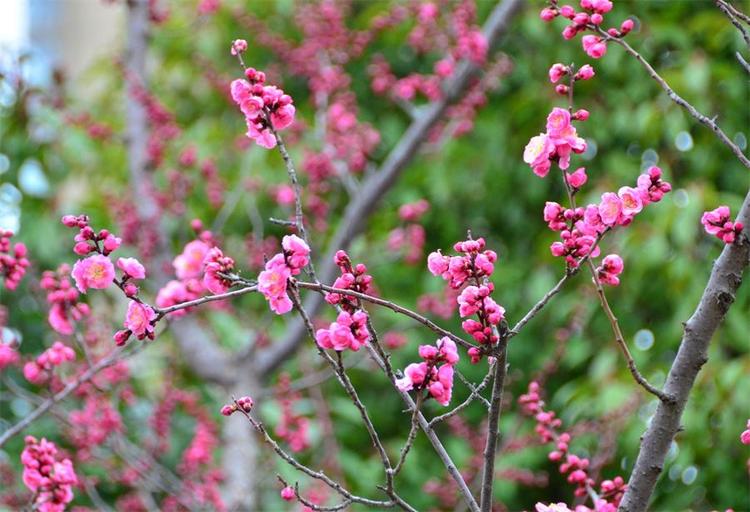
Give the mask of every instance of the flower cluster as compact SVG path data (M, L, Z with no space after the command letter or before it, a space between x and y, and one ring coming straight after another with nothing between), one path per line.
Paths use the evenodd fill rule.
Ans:
M545 21L551 21L559 16L569 19L572 23L564 28L562 34L564 38L569 40L573 38L579 33L589 30L598 30L604 19L604 15L612 9L613 5L611 0L580 0L582 11L576 12L575 8L569 5L557 6L557 0L551 0L551 5L540 12L541 19ZM589 34L582 37L583 50L592 58L601 58L607 53L606 39L596 35ZM633 20L627 19L620 25L619 30L615 28L609 28L606 33L611 37L623 37L633 30L634 26Z
M318 346L324 349L332 349L338 351L348 350L357 351L369 340L369 332L367 324L368 318L367 314L363 311L359 310L352 313L344 310L340 312L335 322L331 323L328 329L317 329L315 336Z
M550 82L555 83L559 82L564 77L570 75L574 72L572 66L566 66L560 63L554 63L548 71ZM591 65L587 64L579 69L572 77L573 81L584 80L589 80L595 76L595 71ZM561 95L568 95L570 88L567 84L558 84L555 88L556 92ZM588 111L581 109L576 112L573 116L574 119L584 121L588 118Z
M528 415L533 416L536 422L535 431L543 443L553 443L555 447L548 455L549 460L559 464L559 472L567 475L567 481L576 486L575 495L579 497L586 496L589 489L595 487L595 481L589 477L588 470L590 463L589 459L569 453L569 445L571 441L571 436L568 432L557 433L562 423L553 411L548 411L544 409L545 404L540 395L541 389L538 382L533 381L529 384L527 393L520 396L519 401L523 412ZM619 476L611 480L606 480L601 483L600 490L594 504L596 512L615 512L626 489L625 481ZM539 504L536 510L565 511L571 512L564 504L549 505L556 508L545 508ZM575 508L575 512L590 512L589 507L580 506Z
M292 308L293 304L287 293L287 283L289 278L299 274L304 267L308 265L309 261L310 248L304 240L296 235L287 235L282 238L282 252L275 255L266 263L265 268L258 276L258 290L269 302L270 308L279 315L289 312Z
M743 230L743 223L739 222L732 222L730 214L729 206L723 205L711 211L704 212L701 219L704 228L707 233L715 236L721 240L726 244L733 244Z
M11 244L10 239L13 235L11 231L0 229L0 277L4 278L5 287L11 290L15 290L23 277L30 263L26 256L27 252L26 246L22 243Z
M483 238L475 240L471 239L454 244L454 250L463 254L459 256L444 256L439 251L431 253L428 258L428 268L433 275L439 276L448 281L452 288L457 289L471 282L458 296L457 301L461 317L478 315L478 320L467 319L462 322L462 329L481 344L489 345L497 342L496 326L504 319L505 310L494 301L490 295L494 290L494 286L488 279L494 271L494 265L498 255L493 251L485 249L485 242ZM482 354L481 350L475 347L468 350L473 363L478 362Z
M172 263L177 279L169 281L164 287L160 289L154 303L161 308L165 308L199 298L206 290L204 283L205 278L204 274L205 262L214 242L212 233L203 229L202 223L197 219L192 221L191 225L197 235L197 239L191 241L185 245L181 254L177 255ZM176 317L185 315L189 312L189 308L175 311L169 314Z
M335 264L339 267L341 274L333 283L333 288L355 291L361 293L368 293L373 279L371 275L367 274L367 266L361 263L353 265L349 256L344 250L338 250L334 257ZM327 293L325 297L326 302L332 305L337 305L349 313L354 313L359 307L359 301L354 297L348 295L336 293Z
M203 262L203 284L207 290L214 294L221 294L226 292L233 282L224 276L234 270L234 261L231 257L225 256L219 247L212 247L207 253Z
M596 258L600 249L596 246L597 238L609 229L630 224L635 216L648 204L660 201L665 193L671 191L671 185L661 180L662 172L660 168L653 166L638 178L636 188L622 186L617 193L609 192L602 194L600 203L574 209L566 208L555 202L547 202L544 209L544 218L551 230L560 232L561 241L554 242L549 248L555 257L565 257L568 268L576 268L580 259L589 255ZM617 260L610 261L617 266ZM605 279L608 284L612 283Z
M602 263L599 267L596 268L597 276L599 282L613 286L618 286L620 281L619 280L618 275L622 273L624 266L622 258L616 254L611 254L603 258Z
M276 138L271 129L280 130L289 126L294 121L295 108L292 104L292 98L276 86L264 85L266 74L253 68L246 68L245 73L246 80L237 78L231 84L231 96L238 105L245 116L248 129L246 135L260 146L270 149L276 147Z
M57 332L63 335L71 335L74 331L73 321L79 321L91 313L88 304L78 302L79 292L71 283L69 277L71 268L67 265L61 265L57 271L44 271L40 283L41 288L47 291L47 301L50 305L48 320L52 328Z
M57 448L54 443L50 442L43 438L39 441L31 436L26 436L25 441L26 446L21 455L21 461L24 467L23 474L23 482L34 494L33 509L42 512L63 512L73 498L72 486L76 485L78 481L72 463L69 459L59 460L57 456Z
M248 396L243 396L236 400L236 403L228 404L224 405L221 410L221 414L225 416L229 416L240 409L245 412L250 412L254 406L254 402L252 398Z
M75 353L72 349L59 341L55 341L53 345L37 357L36 360L27 362L24 366L23 371L25 378L30 382L37 384L43 384L48 380L54 367L62 365L63 363L75 360Z
M420 345L418 352L423 362L409 364L404 371L404 376L396 381L396 386L402 391L422 390L426 389L431 397L444 406L450 402L452 391L454 370L453 366L458 362L459 357L455 343L448 336L437 340L436 345Z
M588 113L579 117L573 116L565 109L559 108L554 108L547 118L546 133L541 133L531 139L525 148L523 158L525 163L529 164L535 174L540 177L545 177L550 170L552 162L557 162L560 169L565 170L569 167L571 153L582 153L587 149L586 141L578 135L575 127L571 124L571 120L588 117Z

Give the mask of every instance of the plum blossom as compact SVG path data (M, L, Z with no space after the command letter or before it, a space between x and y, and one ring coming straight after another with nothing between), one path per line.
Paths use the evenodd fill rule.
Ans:
M701 219L704 228L707 233L715 236L721 240L726 244L733 244L742 231L744 226L742 222L732 222L730 209L727 205L722 205L711 211L704 212Z
M288 235L282 238L282 252L275 255L265 264L265 269L258 275L258 289L269 302L270 308L279 315L289 312L292 308L293 304L287 293L287 282L289 278L300 273L302 269L309 263L310 248L303 239L295 235Z
M234 271L234 260L226 255L217 247L213 247L208 252L204 261L204 267L203 284L208 290L214 294L221 294L226 292L232 284L232 281L220 275Z
M144 266L135 258L118 258L117 263L117 267L121 269L125 274L128 277L132 279L145 279L146 273Z
M332 349L340 352L348 349L354 351L358 351L369 339L369 332L367 326L367 314L362 311L357 311L352 314L343 310L338 316L336 321L330 324L329 329L320 329L316 332L315 337L318 346L324 349Z
M183 252L174 259L172 263L177 278L181 280L200 277L202 274L204 261L208 253L211 248L209 244L201 240L195 240L190 242L184 247Z
M547 118L547 132L534 137L529 142L524 151L524 160L538 176L543 177L548 174L552 161L557 161L560 169L565 170L569 167L571 153L582 153L586 148L586 141L578 136L576 129L571 124L571 115L566 109L554 108Z
M450 402L452 391L454 370L453 366L458 362L459 357L455 343L448 336L437 340L436 345L421 345L418 352L423 362L409 364L404 370L404 377L396 380L396 386L402 391L409 391L426 389L431 397L444 406Z
M0 228L0 278L4 278L4 284L7 289L14 291L25 274L30 263L27 257L27 249L24 243L11 244L10 239L14 234L10 231L4 230Z
M622 273L624 266L622 258L616 254L609 254L602 260L602 264L596 269L598 279L601 283L613 286L618 286L620 282L618 276Z
M140 340L147 338L154 339L154 322L157 316L153 309L148 305L131 299L128 308L124 324L127 329Z
M23 465L23 482L34 494L33 508L45 512L63 512L74 496L72 488L77 484L78 480L71 461L67 459L59 460L56 445L43 438L39 441L31 436L26 436L25 441L26 446L21 455L21 461Z
M108 257L100 254L94 254L75 263L71 274L79 291L84 294L89 288L100 289L105 289L111 285L115 277L115 272L113 264Z
M748 419L746 427L747 427L746 430L741 433L740 439L743 444L750 445L750 419Z

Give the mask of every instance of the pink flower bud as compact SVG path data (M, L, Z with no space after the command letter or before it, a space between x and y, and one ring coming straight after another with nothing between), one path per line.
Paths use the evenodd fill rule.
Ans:
M595 13L591 15L590 20L592 24L596 25L600 25L603 21L603 17L600 13Z
M576 120L582 121L586 121L589 117L589 112L584 109L580 109L573 114L573 118Z
M555 88L556 93L563 96L568 94L569 88L567 85L562 84L558 84Z
M221 414L225 416L229 416L234 412L236 411L236 406L234 405L224 405L221 409Z
M573 19L576 13L574 8L569 5L565 5L560 8L560 14L564 17L569 19Z
M558 14L559 13L555 10L550 8L544 8L540 13L540 18L544 21L548 22L553 20Z
M634 26L634 22L632 19L628 19L624 21L623 21L620 28L620 32L624 35L628 33L633 30Z
M295 494L294 489L290 486L286 486L288 487L284 487L280 492L280 495L283 500L287 501L291 501L295 498Z

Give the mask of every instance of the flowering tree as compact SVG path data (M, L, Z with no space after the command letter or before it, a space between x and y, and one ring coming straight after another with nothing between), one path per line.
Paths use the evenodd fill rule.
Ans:
M262 13L204 0L194 5L128 0L126 55L115 64L101 104L88 106L106 122L58 96L29 90L20 73L5 74L16 95L21 133L33 133L37 117L51 116L73 130L34 148L82 165L127 165L128 173L79 187L83 196L73 200L61 189L60 217L41 206L65 250L51 256L20 231L0 231L0 274L9 305L1 310L0 366L12 411L0 436L0 446L10 455L4 504L28 509L243 510L301 506L305 510L369 508L568 511L646 510L653 499L665 506L743 507L741 484L685 500L658 494L657 481L677 449L683 413L721 322L740 324L738 335L728 327L728 348L747 341L744 311L750 299L739 287L750 260L750 198L711 202L703 214L666 209L670 195L687 196L678 157L667 167L645 152L642 165L610 173L591 132L608 123L606 110L587 88L616 89L613 74L628 65L627 81L653 80L669 102L662 109L687 112L684 121L707 126L698 136L738 174L750 169L745 140L683 98L636 47L650 20L608 0L583 0L575 6L552 2L524 12L521 0L475 5L472 1L369 5L329 2L294 5L295 33L287 34ZM505 190L497 234L479 210L485 181L462 170L447 192L420 195L405 170L424 157L435 167L462 143L472 148L464 168L477 158L474 138L514 123L512 115L498 121L488 94L513 82L523 57L496 50L535 32L546 45L544 69L521 79L537 105L524 134L508 138L506 158L518 163L518 181ZM667 216L704 229L703 254L657 267L663 273L688 262L689 301L672 296L643 310L646 316L662 316L670 336L682 329L678 352L645 364L635 358L628 330L649 320L622 322L620 288L638 294L654 276L639 266ZM592 395L603 394L604 415L579 416L553 397L576 372L569 359L612 350L620 352L591 373ZM749 43L750 18L727 1L719 0L707 9L739 43ZM750 439L748 413L733 400L718 424L737 453ZM547 277L536 280L537 263L515 253L528 251L532 223L553 233L538 232ZM618 443L619 432L644 430L628 418L636 411L649 417L641 442ZM713 479L735 482L747 476L736 464L716 464ZM573 61L565 64L550 26L559 26ZM506 180L492 146L490 183ZM631 151L616 137L604 137L612 155ZM468 191L469 223L457 211L464 188ZM643 328L635 346L651 348L653 331ZM689 130L676 136L680 152L694 143ZM555 349L537 358L543 339L555 338ZM429 215L440 215L441 236L433 235ZM424 189L438 191L444 177L430 178ZM535 281L523 294L511 291L524 280ZM750 71L740 51L735 72ZM376 108L360 100L367 93L382 103ZM599 317L607 322L581 341ZM623 60L608 68L617 46ZM618 450L631 459L611 465ZM392 49L406 41L408 58ZM747 111L735 122L746 130ZM712 269L706 262L722 246Z

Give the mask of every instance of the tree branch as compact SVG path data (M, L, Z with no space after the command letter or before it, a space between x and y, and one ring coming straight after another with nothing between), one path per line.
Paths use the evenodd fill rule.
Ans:
M658 478L662 472L666 455L676 434L680 428L680 420L697 375L707 360L709 343L733 302L744 271L750 263L750 191L748 191L737 219L746 226L734 244L725 246L721 254L714 264L708 283L695 310L684 326L684 332L677 355L669 372L664 389L665 393L674 397L674 402L660 402L642 440L638 456L619 510L623 512L641 512L646 510Z
M443 96L425 108L419 116L414 120L377 171L364 180L357 194L347 207L338 229L332 237L320 263L319 278L320 282L330 282L334 277L336 270L333 260L336 250L347 249L354 238L361 232L366 221L374 211L379 201L395 183L450 104L465 91L478 68L473 63L463 62L457 68L452 78L446 83ZM289 324L285 338L272 346L272 348L260 355L255 369L263 374L269 374L297 349L304 335L304 325L297 321ZM521 0L504 0L498 3L486 22L483 31L490 47L494 46L502 35L507 31L515 14L525 2ZM315 316L323 302L322 297L312 296L305 303L305 309Z

